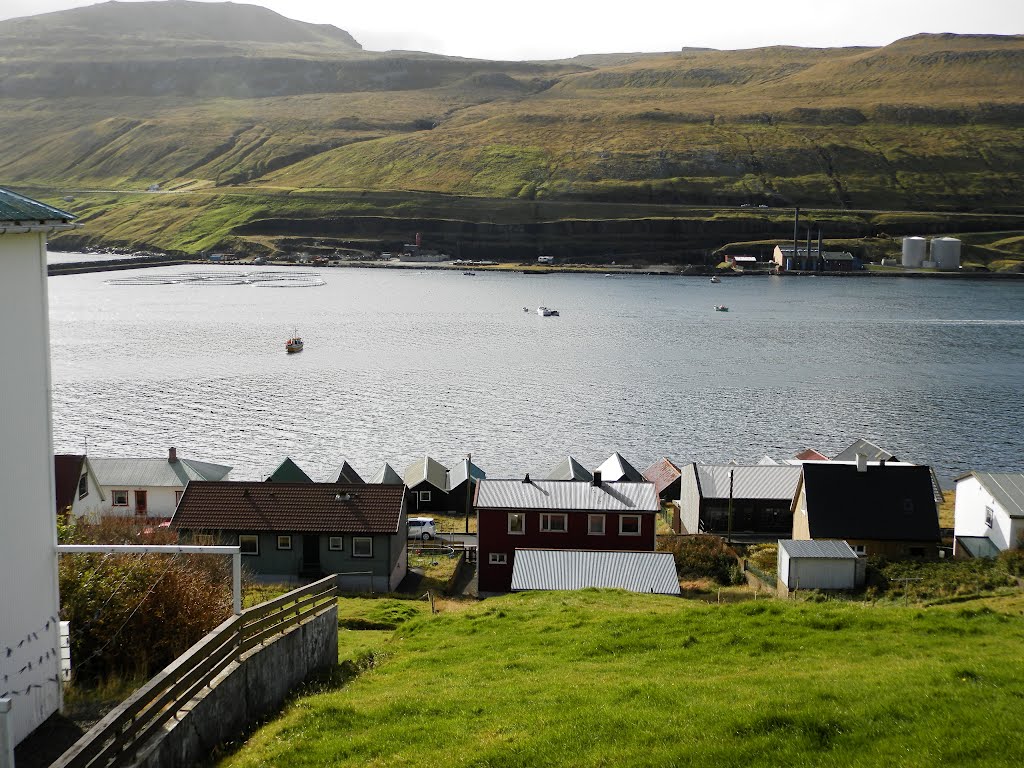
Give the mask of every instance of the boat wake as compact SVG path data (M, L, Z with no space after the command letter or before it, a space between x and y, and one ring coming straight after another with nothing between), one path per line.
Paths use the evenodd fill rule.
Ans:
M223 286L228 285L252 285L258 287L297 288L325 286L326 282L318 272L298 272L266 270L248 272L219 270L215 272L193 272L150 274L111 278L106 281L108 285L130 286L173 285L182 284Z

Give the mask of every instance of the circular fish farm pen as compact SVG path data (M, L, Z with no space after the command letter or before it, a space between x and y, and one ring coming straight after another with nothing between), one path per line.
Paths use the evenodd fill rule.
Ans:
M318 272L300 272L265 270L248 272L219 270L215 272L196 271L173 273L151 274L112 278L106 281L110 285L126 286L185 285L252 285L257 287L280 288L302 288L323 286L327 284Z

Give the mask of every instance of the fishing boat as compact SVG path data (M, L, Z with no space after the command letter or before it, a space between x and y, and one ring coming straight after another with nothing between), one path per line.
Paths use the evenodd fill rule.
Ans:
M559 316L558 310L554 310L544 306L539 306L537 309L537 314L541 316L547 317L552 316Z
M286 341L285 347L288 354L297 353L303 351L304 345L302 338L296 334L292 334L294 335Z
M725 305L724 304L714 305L714 310L720 312L728 312L729 308Z

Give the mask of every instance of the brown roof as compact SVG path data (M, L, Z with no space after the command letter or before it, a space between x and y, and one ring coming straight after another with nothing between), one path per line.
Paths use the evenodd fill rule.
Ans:
M385 485L318 483L276 483L215 481L192 481L187 486L171 521L171 529L330 533L369 533L394 534L398 532L406 491L405 486Z
M802 461L807 461L811 460L818 461L825 461L829 460L828 457L814 449L808 448L798 453L793 457Z
M56 454L54 458L56 501L56 511L59 513L72 506L75 500L82 471L84 456L80 455L66 455Z
M642 473L644 479L654 484L658 494L660 494L670 485L681 477L681 470L672 462L666 457L664 457L653 464Z

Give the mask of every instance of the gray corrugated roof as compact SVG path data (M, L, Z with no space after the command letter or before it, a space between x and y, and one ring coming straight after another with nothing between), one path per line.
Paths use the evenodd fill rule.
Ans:
M857 559L857 555L846 541L840 540L779 540L778 545L788 553L790 557L805 558L834 559Z
M614 482L603 483L599 489L590 482L537 480L526 483L520 480L485 480L478 484L476 503L477 508L518 509L538 509L655 512L660 511L660 501L653 483Z
M866 454L868 461L874 461L889 460L895 458L894 455L875 444L863 438L858 438L848 447L832 458L833 460L840 461L855 461L858 453Z
M231 467L183 459L179 459L173 463L164 458L134 458L116 459L90 458L89 460L99 484L108 487L128 486L135 487L182 487L192 480L221 480L230 472Z
M995 473L975 471L971 473L978 479L981 484L1007 512L1011 518L1024 518L1024 473Z
M588 588L626 589L633 592L678 595L680 591L673 554L665 552L635 552L611 551L516 549L515 553L511 586L511 590L572 590Z
M619 481L642 482L644 479L642 474L617 452L615 452L594 471L600 472L603 480L612 481Z
M466 480L466 461L462 460L455 463L451 470L449 470L448 479L449 489L455 488ZM478 481L486 478L486 473L474 463L471 463L470 473L475 481Z
M0 222L17 222L34 223L54 221L69 222L75 219L74 215L3 188L0 188Z
M422 483L426 482L441 491L447 491L449 487L448 482L448 471L446 467L431 457L425 455L424 458L416 461L407 468L404 475L404 482L407 487L412 488Z
M389 463L385 462L382 468L375 473L368 482L372 484L404 485L404 479L393 469Z
M729 499L729 472L734 472L732 497L736 499L773 499L793 501L801 474L801 467L788 465L696 465L702 498L708 499Z
M559 480L563 481L572 480L579 480L588 481L592 480L592 474L576 459L571 455L569 455L555 466L546 479L549 480Z

